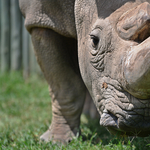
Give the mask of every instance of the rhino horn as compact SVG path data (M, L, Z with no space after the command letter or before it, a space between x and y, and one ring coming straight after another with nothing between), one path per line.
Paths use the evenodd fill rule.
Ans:
M146 99L150 98L150 36L150 4L146 2L145 2L131 10L122 15L117 25L118 32L120 36L121 37L126 40L130 41L135 42L134 46L130 46L132 47L127 51L127 55L125 56L125 60L123 66L123 73L125 80L126 84L125 87L128 92L134 96L140 99Z

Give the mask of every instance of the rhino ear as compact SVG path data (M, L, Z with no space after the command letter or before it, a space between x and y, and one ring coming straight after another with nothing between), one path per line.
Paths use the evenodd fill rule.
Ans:
M79 41L78 41L79 43L83 36L84 38L89 34L91 33L89 33L91 30L93 25L96 21L98 17L97 7L96 3L97 5L97 0L76 0L75 7L75 14L76 24L77 34Z

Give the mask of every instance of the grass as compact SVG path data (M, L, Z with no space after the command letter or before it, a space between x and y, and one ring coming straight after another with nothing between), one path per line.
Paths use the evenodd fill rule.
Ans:
M150 137L142 138L138 138L134 137L126 139L113 136L108 133L105 128L99 126L99 120L91 120L83 115L82 114L81 121L81 126L82 136L73 139L71 143L66 146L62 145L58 145L50 143L46 143L40 142L39 138L42 133L46 131L51 121L51 103L48 90L48 87L45 81L36 76L32 76L28 81L24 81L21 75L21 73L17 73L5 74L0 73L0 150L18 150L22 149L27 150L38 150L42 149L58 150L62 149L63 150L102 150L114 150L112 149L119 150L128 150L132 149L141 150L146 150L150 148Z

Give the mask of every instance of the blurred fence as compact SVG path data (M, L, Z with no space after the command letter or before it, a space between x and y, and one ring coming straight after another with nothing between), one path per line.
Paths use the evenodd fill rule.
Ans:
M34 54L30 36L26 30L24 26L24 20L19 9L19 4L18 0L0 0L0 71L2 72L17 71L21 70L23 72L23 76L26 78L32 73L40 73L40 70L38 65L37 64L36 59Z

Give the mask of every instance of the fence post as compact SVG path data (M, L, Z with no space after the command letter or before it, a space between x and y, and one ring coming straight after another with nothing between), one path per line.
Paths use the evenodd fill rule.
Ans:
M24 26L24 18L22 18L22 25L23 23L22 28L22 50L23 58L22 56L23 66L23 76L26 80L29 76L29 35L27 31Z
M0 1L0 71L1 69L1 8L2 10L1 5L1 0Z
M1 60L0 58L1 64L1 70L2 72L9 71L10 67L10 0L1 0Z
M12 71L19 70L20 70L22 65L21 56L22 56L21 51L21 30L22 20L21 13L19 8L19 4L18 0L10 0L11 8L11 49L10 47L11 53L11 69Z

